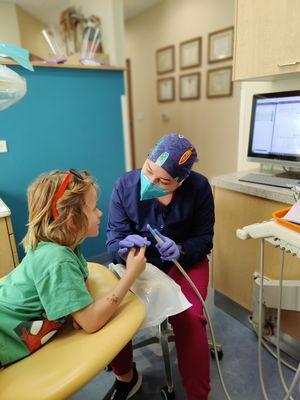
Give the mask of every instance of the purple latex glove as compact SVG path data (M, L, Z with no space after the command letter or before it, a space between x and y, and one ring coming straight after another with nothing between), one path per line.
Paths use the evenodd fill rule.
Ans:
M162 261L163 260L170 261L179 259L180 255L180 252L179 248L175 242L171 239L163 235L155 229L156 234L163 240L163 244L156 244L156 248L157 248L161 256Z
M119 246L118 255L125 260L129 252L132 247L140 248L145 246L147 247L152 243L146 239L136 234L132 234L134 235L129 235L124 239L119 242Z

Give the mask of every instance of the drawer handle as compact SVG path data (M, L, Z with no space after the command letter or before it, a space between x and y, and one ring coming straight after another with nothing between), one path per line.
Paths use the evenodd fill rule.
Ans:
M295 62L291 62L283 64L278 64L277 63L278 67L282 67L295 65L300 64L300 62L298 61L293 61Z

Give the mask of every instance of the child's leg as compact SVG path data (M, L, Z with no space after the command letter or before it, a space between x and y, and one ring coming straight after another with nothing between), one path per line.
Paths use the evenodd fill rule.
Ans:
M123 400L131 398L139 389L142 383L142 378L132 361L133 356L132 349L132 345L131 340L114 359L110 364L112 367L117 379L115 381L113 385L103 398L103 400L116 400L118 399Z
M207 400L210 389L210 375L209 366L210 362L208 342L206 332L206 319L203 314L203 308L195 293L179 270L174 266L169 272L169 276L173 278L181 287L182 291L193 306L181 313L169 318L173 327L177 352L178 362L183 384L186 391L188 400ZM207 291L209 276L208 263L207 259L194 266L187 271L204 300L207 295Z
M110 364L113 370L113 371L118 378L128 374L128 373L132 375L128 377L130 378L127 380L130 381L132 377L133 357L133 353L132 344L131 340L112 361Z

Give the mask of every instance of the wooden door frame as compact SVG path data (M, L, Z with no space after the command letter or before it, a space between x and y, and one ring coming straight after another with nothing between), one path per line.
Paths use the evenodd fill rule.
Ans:
M130 148L131 156L131 160L132 168L135 169L136 167L135 147L134 134L134 128L133 111L132 90L131 68L131 61L128 57L126 60L126 76L127 98L128 108L129 130Z

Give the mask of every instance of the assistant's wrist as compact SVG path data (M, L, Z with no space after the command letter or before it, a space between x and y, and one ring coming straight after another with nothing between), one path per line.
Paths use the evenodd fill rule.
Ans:
M185 249L182 243L178 243L177 246L179 250L180 254L180 255L184 255L186 254Z
M181 261L185 259L186 257L186 251L184 245L182 243L178 243L180 244L177 244L179 251L179 256L178 260L182 260Z

